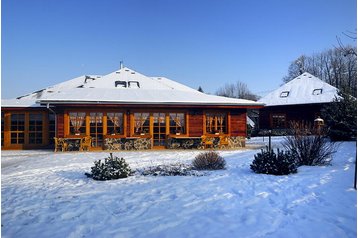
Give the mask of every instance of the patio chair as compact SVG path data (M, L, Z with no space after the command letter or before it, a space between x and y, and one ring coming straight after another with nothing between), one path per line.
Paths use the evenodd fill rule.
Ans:
M229 140L228 136L222 136L218 137L220 138L219 144L220 148L223 148L221 149L228 147L229 145Z
M209 148L213 148L214 144L214 142L213 137L209 137L209 136L204 135L202 136L201 137L201 141L202 139L201 143L204 148L211 147Z
M86 136L82 138L81 138L80 142L80 146L79 150L82 151L87 150L85 151L89 151L91 147L92 139L92 137L90 136Z
M60 138L54 137L55 145L55 150L53 151L57 152L59 150L63 152L68 150L68 143L63 139L65 138Z

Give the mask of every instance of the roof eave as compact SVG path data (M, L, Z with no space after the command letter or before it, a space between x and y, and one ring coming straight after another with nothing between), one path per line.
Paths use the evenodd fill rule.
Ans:
M79 101L75 100L38 100L40 101L36 101L42 105L53 104L61 105L66 104L91 104L95 105L104 104L111 104L140 105L180 105L201 106L205 106L203 105L212 106L238 106L253 107L257 107L259 108L264 107L264 103L237 103L205 102L168 102L164 101L158 102L145 102L137 101L139 102L127 101L99 101L83 100Z

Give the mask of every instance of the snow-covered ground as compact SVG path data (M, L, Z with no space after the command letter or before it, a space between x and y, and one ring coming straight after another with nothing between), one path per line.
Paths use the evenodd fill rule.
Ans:
M356 192L353 188L354 166L356 155L356 142L343 142L334 156L332 166L318 167L300 167L297 174L286 176L259 175L251 172L249 166L258 149L249 149L253 144L264 143L261 137L250 140L248 149L232 151L219 151L227 162L227 170L210 172L205 176L167 177L135 176L124 179L108 181L95 181L86 177L84 173L89 172L94 160L108 157L108 152L77 152L55 153L48 151L2 151L1 162L2 200L2 237L176 237L326 237L357 237ZM133 169L160 164L169 164L177 162L188 163L201 151L176 150L178 151L115 152L114 155L124 157ZM273 144L277 146L282 138L274 138Z

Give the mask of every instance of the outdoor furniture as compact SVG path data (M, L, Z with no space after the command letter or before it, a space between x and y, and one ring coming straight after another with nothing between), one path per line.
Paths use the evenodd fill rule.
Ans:
M80 142L80 146L79 150L82 151L87 150L85 151L89 151L91 147L92 137L90 136L86 136L82 138L81 138Z
M219 139L220 137L219 146L221 148L225 148L229 146L229 140L228 136L220 136Z
M201 135L202 142L202 146L203 144L204 148L208 148L207 147L213 148L214 144L214 137L203 135L202 137Z
M64 138L60 138L54 137L55 145L55 150L53 151L57 152L59 150L63 152L63 151L67 151L68 149L68 145L65 141Z

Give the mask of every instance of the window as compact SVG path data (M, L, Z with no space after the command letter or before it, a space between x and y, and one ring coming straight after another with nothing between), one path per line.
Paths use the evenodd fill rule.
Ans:
M29 114L29 144L42 144L43 140L43 133L42 129L43 125L43 121L42 114Z
M148 134L149 132L150 126L149 113L134 113L134 134Z
M227 132L227 114L225 113L207 113L206 116L206 133L213 134L219 133L220 134L226 134Z
M10 131L11 137L11 144L24 144L24 140L25 122L25 114L11 114L11 122L10 126L11 132Z
M99 112L91 112L90 115L90 124L89 122L90 130L90 135L92 138L92 146L97 147L98 147L102 146L103 140L103 113Z
M183 113L169 113L169 128L170 134L176 134L181 133L179 134L184 134L186 133L185 128L185 114Z
M71 112L69 113L70 125L70 134L76 134L74 135L85 134L86 132L86 125L85 121L86 113L84 112Z
M322 94L322 88L320 89L314 89L312 94L314 95L318 95Z
M286 126L286 115L282 114L273 114L272 117L272 128L285 128Z
M115 87L118 88L126 88L127 86L127 82L125 81L115 81Z
M290 96L289 95L289 91L284 91L282 93L281 91L280 97L282 98Z
M138 81L129 81L128 83L128 87L131 88L140 88L140 85Z
M119 134L123 134L123 113L107 113L107 134L111 134L114 135Z

